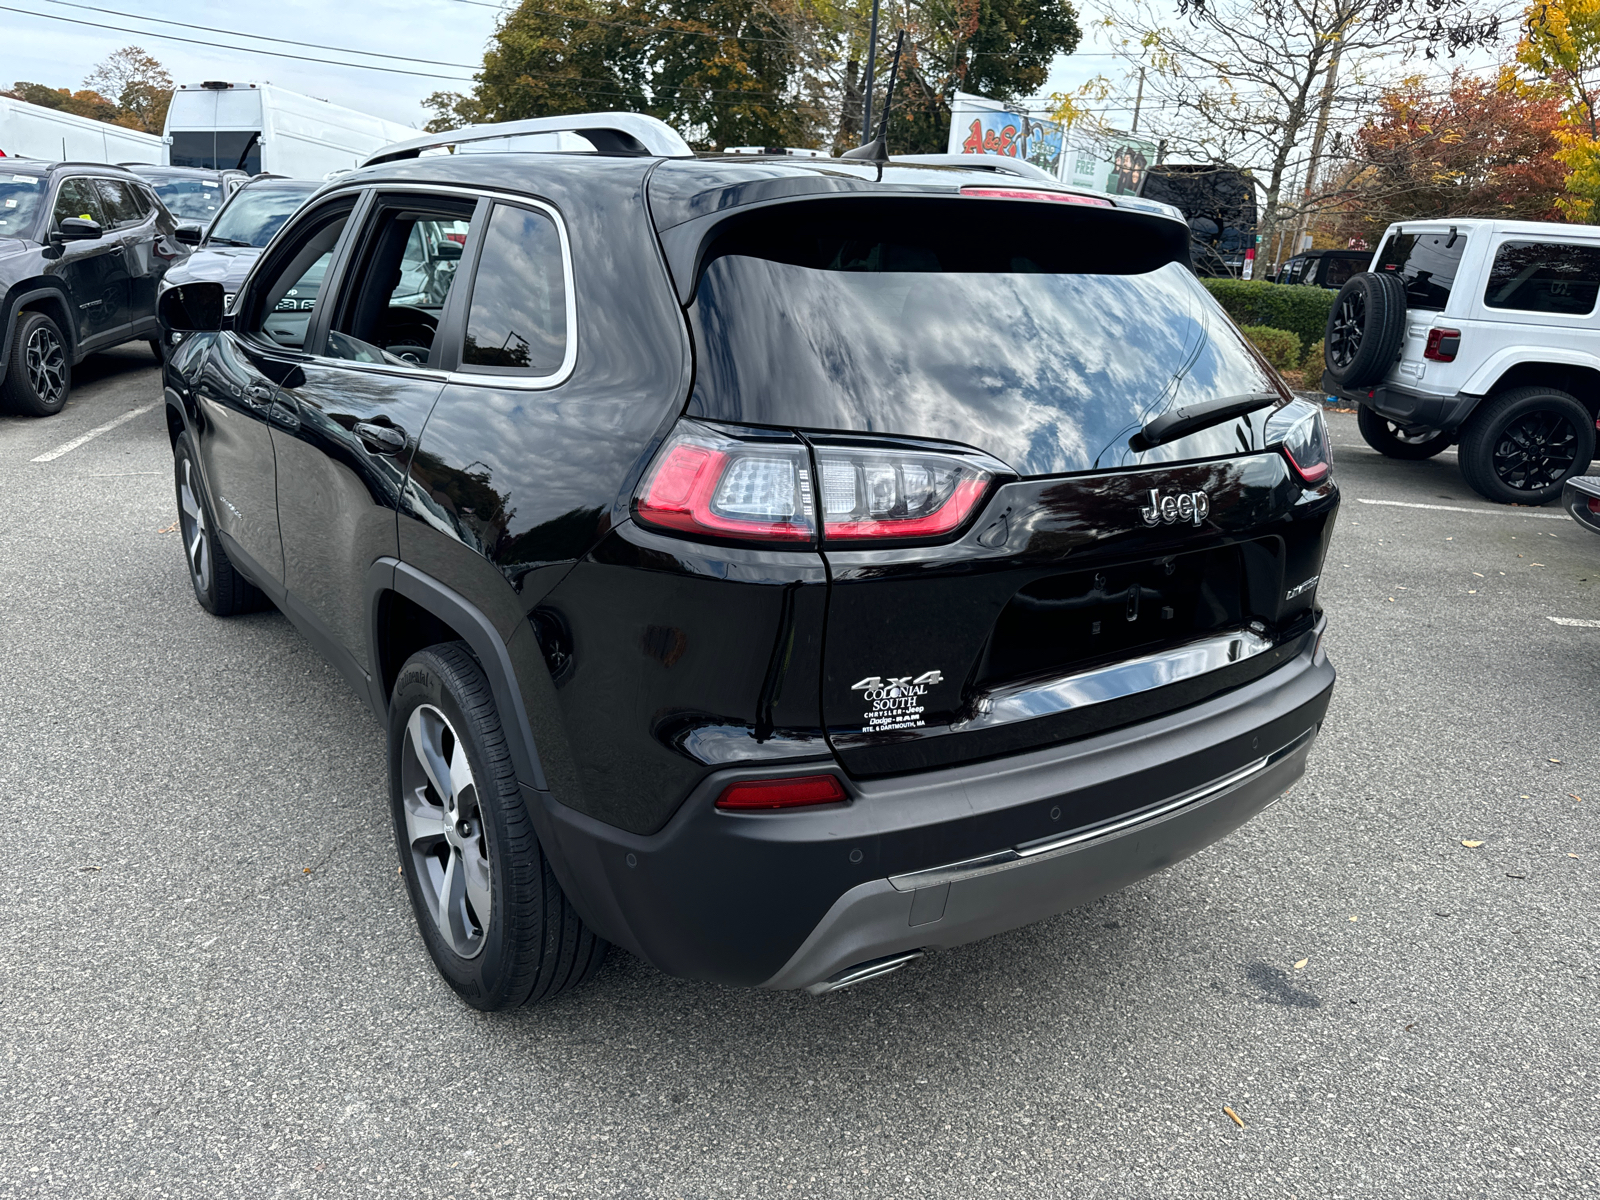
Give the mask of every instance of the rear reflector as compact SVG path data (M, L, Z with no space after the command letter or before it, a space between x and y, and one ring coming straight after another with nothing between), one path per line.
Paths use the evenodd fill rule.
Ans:
M746 781L730 784L716 801L716 807L727 810L773 810L845 802L848 797L837 777L827 774L807 777Z
M1010 188L968 186L961 189L961 195L968 196L1006 199L1039 200L1084 206L1115 207L1109 199L1066 192Z
M1450 362L1455 359L1459 351L1461 336L1460 330L1437 328L1429 330L1423 356L1430 361Z

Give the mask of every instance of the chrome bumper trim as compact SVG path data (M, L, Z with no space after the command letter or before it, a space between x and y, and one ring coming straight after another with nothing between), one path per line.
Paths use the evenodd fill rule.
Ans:
M917 949L860 964L839 973L826 980L808 986L804 990L813 995L822 995L889 974L923 956L924 950Z
M1068 711L1118 699L1196 677L1272 650L1276 644L1249 629L1239 629L1189 642L1183 645L1057 679L996 689L977 698L973 716L950 724L951 732L986 728Z
M961 881L1009 869L1039 857L1075 848L1160 819L1207 800L1242 783L1292 754L1316 734L1314 727L1283 747L1201 787L1177 797L1100 824L962 861L890 877L888 881L897 891L908 891Z

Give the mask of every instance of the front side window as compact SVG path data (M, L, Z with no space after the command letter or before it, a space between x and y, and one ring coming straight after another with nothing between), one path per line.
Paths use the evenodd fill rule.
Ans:
M63 181L58 191L52 221L58 227L63 219L74 218L93 220L103 227L107 225L105 214L92 180L85 178L70 178Z
M1487 307L1567 315L1585 315L1593 312L1600 287L1600 245L1549 242L1509 241L1496 250L1483 301Z
M435 345L439 323L454 280L471 222L473 204L430 201L425 209L401 198L378 207L332 320L324 353L331 357L372 364L438 366L440 348Z
M240 314L240 330L276 345L298 350L305 348L306 335L314 313L323 279L350 214L350 203L342 203L309 220L275 259L249 297Z
M1442 311L1446 306L1459 265L1467 246L1467 236L1451 231L1432 233L1399 233L1387 239L1380 254L1375 271L1398 273L1405 282L1408 306L1416 309Z
M462 370L537 377L556 374L565 362L569 337L564 259L559 230L549 215L501 203L493 209L473 285L461 364Z
M94 181L110 228L121 228L139 224L144 218L132 185L124 181L102 178Z

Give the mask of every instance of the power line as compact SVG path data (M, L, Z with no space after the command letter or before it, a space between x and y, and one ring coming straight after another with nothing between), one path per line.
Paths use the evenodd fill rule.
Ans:
M473 82L471 77L443 75L361 63L342 62L258 48L221 45L211 42L73 18L0 5L0 10L43 19L130 34L138 36L202 46L212 50L225 50L356 69L465 83Z
M53 4L145 22L157 23L197 30L334 52L355 54L433 66L478 70L482 64L467 64L417 59L413 56L401 56L344 47L336 47L245 32L237 30L193 24L75 3L70 0L46 0Z

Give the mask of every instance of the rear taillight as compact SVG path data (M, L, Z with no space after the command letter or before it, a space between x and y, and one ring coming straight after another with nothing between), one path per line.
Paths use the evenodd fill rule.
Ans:
M1595 514L1600 515L1600 498L1592 498L1588 500L1588 507L1590 512Z
M1450 362L1454 360L1459 352L1461 336L1460 330L1437 328L1429 330L1423 356L1430 361Z
M1317 486L1326 479L1332 469L1331 450L1324 418L1320 407L1307 401L1296 400L1273 413L1266 425L1267 442L1281 450L1296 475L1307 486Z
M740 811L775 810L845 802L849 798L837 777L829 774L802 777L735 782L726 787L716 802L718 809Z
M936 538L958 530L979 505L995 473L1003 465L973 456L891 447L851 446L825 443L816 444L824 540L828 542L879 539Z
M1065 192L1012 188L970 186L961 188L961 194L967 196L1006 199L1038 200L1086 206L1115 207L1108 199Z
M634 516L642 524L684 533L758 541L807 542L814 541L813 496L807 449L796 437L762 436L759 430L739 439L692 422L683 422L662 448L634 499Z

